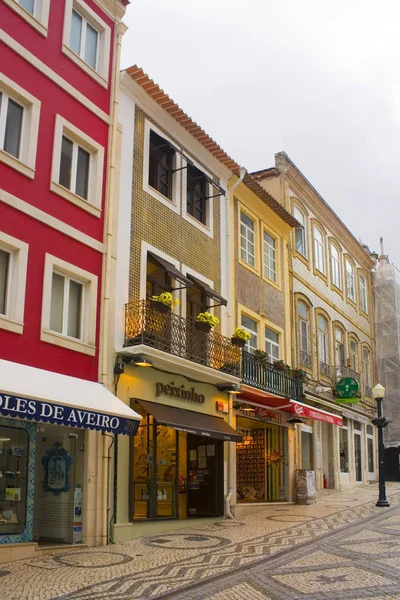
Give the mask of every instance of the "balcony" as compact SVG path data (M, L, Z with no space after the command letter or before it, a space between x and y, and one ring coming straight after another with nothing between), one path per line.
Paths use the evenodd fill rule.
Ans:
M303 397L303 384L300 380L288 375L284 372L276 369L271 363L263 364L250 353L243 351L242 356L242 382L250 386L272 394L278 396L295 400L301 400Z
M319 371L320 375L326 378L331 378L331 370L330 365L322 361L320 361L319 364Z
M311 369L312 367L312 358L311 354L308 353L300 350L299 363L300 368L305 369Z
M361 378L359 373L347 366L343 365L340 365L335 367L335 381L337 382L344 378L351 378L355 379L360 385Z
M231 340L214 331L207 333L197 330L194 322L181 317L170 311L163 313L152 307L147 300L128 303L125 307L125 334L124 347L120 354L133 355L144 353L149 357L157 362L157 366L166 370L212 383L233 382L238 382L240 375L240 349L232 344Z

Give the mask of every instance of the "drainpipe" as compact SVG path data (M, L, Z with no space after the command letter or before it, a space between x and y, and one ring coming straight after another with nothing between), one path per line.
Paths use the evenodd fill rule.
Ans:
M121 22L116 27L116 44L114 64L114 75L112 101L112 113L111 132L109 149L108 188L107 198L105 250L105 263L103 273L102 325L101 337L102 341L101 368L101 381L107 388L108 380L108 352L110 340L110 306L112 259L113 225L113 215L115 206L116 182L116 159L119 92L119 70L121 54L122 37L128 28ZM108 541L108 515L109 493L109 446L106 436L103 436L102 452L102 495L101 518L101 545L106 545Z
M233 515L230 508L230 502L233 495L234 489L233 477L234 467L234 442L229 442L228 457L228 493L225 499L225 517L230 519L234 519ZM228 398L229 409L228 416L228 422L231 427L233 427L233 394L229 393Z
M246 173L246 168L240 167L239 177L230 189L228 188L227 192L225 195L225 211L227 222L226 245L226 253L228 269L231 264L231 230L230 207L229 197L243 180ZM225 499L225 518L234 519L234 517L230 509L230 503L234 490L234 443L229 443L228 454L228 493ZM228 422L231 427L233 424L233 395L229 393L229 402ZM228 302L231 302L231 280L230 273L228 273L227 282L227 294ZM228 321L227 326L230 325L232 318L232 310L230 316L228 313ZM228 330L232 330L232 327L228 327Z

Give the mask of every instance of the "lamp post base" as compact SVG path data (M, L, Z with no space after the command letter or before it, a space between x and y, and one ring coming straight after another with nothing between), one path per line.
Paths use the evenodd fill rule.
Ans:
M386 500L378 500L375 506L380 507L390 507L390 503Z

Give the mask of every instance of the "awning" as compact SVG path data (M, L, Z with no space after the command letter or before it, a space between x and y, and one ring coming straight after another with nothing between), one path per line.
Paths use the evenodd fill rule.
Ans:
M227 306L227 300L222 296L205 283L195 277L191 275L188 275L188 278L193 281L194 284L201 289L202 289L206 296L210 298L216 302L220 305Z
M361 415L358 414L348 410L342 410L342 416L359 422L361 423L368 424L370 423L370 419L368 417Z
M176 268L173 264L153 253L149 251L148 254L151 258L154 263L158 265L168 273L173 279L177 280L181 283L186 287L190 287L192 284L192 282Z
M38 422L42 422L121 434L134 435L138 428L141 416L126 405L101 384L80 379L0 359L0 416L16 418Z
M302 403L296 401L290 400L291 411L298 416L324 422L335 425L339 426L343 426L343 421L342 417L326 411L306 405Z
M238 442L242 442L242 436L226 423L223 418L208 415L196 412L142 400L137 400L144 409L155 418L158 423L169 426L175 429L207 438L219 439L227 441Z

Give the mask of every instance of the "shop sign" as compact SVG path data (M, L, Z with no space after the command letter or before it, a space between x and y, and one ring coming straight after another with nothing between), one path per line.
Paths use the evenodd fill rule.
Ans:
M184 400L195 403L201 403L201 404L205 402L205 395L196 393L195 388L186 389L184 385L179 386L175 386L173 381L171 384L164 384L160 382L156 382L156 397L164 395Z
M317 410L312 407L292 402L291 404L292 408L292 412L299 416L299 417L310 418L314 420L320 421L339 426L341 427L343 425L343 421L342 417L331 414L324 411Z
M278 413L264 407L258 407L256 410L256 416L262 421L267 422L280 423L281 421L281 415Z
M68 455L68 451L62 447L61 443L57 442L53 444L52 448L47 451L46 455L42 457L41 461L44 469L44 473L43 490L50 492L57 497L61 493L70 491L70 478L69 473L74 459Z
M49 422L70 427L78 427L84 429L89 429L113 432L111 433L134 435L137 430L140 421L133 420L76 408L68 406L59 405L32 399L28 399L4 394L0 394L0 415L16 418L32 420L38 422Z
M337 404L344 403L346 404L351 403L356 403L360 400L358 399L359 389L359 382L354 378L350 377L346 377L341 379L336 385L336 394L338 397L336 401Z

